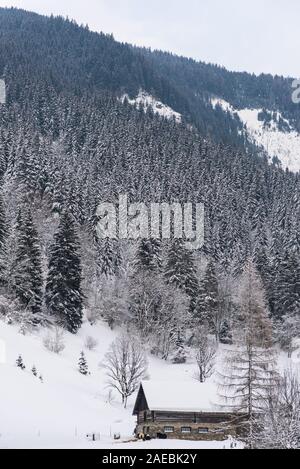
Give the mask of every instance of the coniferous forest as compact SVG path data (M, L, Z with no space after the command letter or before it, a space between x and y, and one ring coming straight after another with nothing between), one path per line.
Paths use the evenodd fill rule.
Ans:
M248 332L247 344L254 348L263 343L267 350L271 342L287 353L292 353L294 339L300 336L300 174L284 170L242 137L239 122L223 113L214 112L207 97L217 94L241 107L254 105L279 110L299 129L300 119L299 111L290 105L290 81L280 77L231 73L220 67L199 63L169 54L117 43L112 36L90 32L89 28L61 18L46 18L20 10L0 9L0 75L6 81L7 103L0 106L0 245L1 319L10 324L18 324L24 332L43 327L59 327L75 335L80 329L85 316L92 325L101 319L112 329L130 330L144 342L156 358L184 364L187 347L194 343L199 347L198 358L201 379L205 379L206 370L202 365L203 340L212 336L217 344L233 344L239 328L261 331L254 336ZM203 203L205 208L205 244L201 250L189 251L183 241L146 239L135 241L99 239L97 232L97 206L102 201L118 204L119 194L127 194L130 202ZM161 118L148 108L147 112L119 99L124 93L134 96L143 88L182 115L182 122ZM81 374L88 374L83 352L80 361ZM251 422L255 411L245 408Z

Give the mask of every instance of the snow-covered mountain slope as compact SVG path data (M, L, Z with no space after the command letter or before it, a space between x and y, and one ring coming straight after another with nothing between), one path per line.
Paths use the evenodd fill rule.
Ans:
M288 168L291 172L296 172L300 171L300 134L292 128L288 120L284 119L278 111L274 119L274 112L266 111L273 116L266 126L264 121L259 118L263 110L261 109L248 109L236 110L231 104L220 98L213 98L211 102L214 107L220 106L225 112L229 112L233 115L237 115L245 127L249 140L266 151L271 160L278 157L284 169ZM285 125L285 129L281 130L278 125L281 120Z
M146 112L148 108L151 108L155 114L157 114L162 117L169 119L173 119L173 117L178 124L182 121L182 115L176 112L170 107L166 105L152 96L146 92L141 89L136 98L132 99L126 94L121 97L121 102L125 102L125 98L132 105L138 107L142 106Z
M230 447L230 442L210 442L206 443L174 441L163 442L155 441L145 443L131 442L136 419L131 415L135 396L131 398L128 409L124 410L117 395L112 402L108 398L108 390L106 384L105 370L100 365L111 342L117 337L117 332L112 332L104 323L92 327L86 322L76 336L66 333L64 339L66 349L58 356L45 349L43 339L47 333L45 330L33 335L21 335L16 327L0 322L0 342L5 343L6 357L0 355L0 448L122 448L162 448L217 448ZM189 382L194 384L195 363L193 359L183 365L175 365L150 357L149 370L149 379L167 383L166 387L173 386L176 390L176 383ZM91 375L86 377L80 374L77 368L81 350L85 351ZM216 387L213 379L206 385L199 384L199 392L209 393L210 401L216 394ZM91 352L83 348L86 336L93 336L99 343L98 347ZM95 443L88 441L85 435L93 432L101 434L101 440ZM26 366L26 371L19 370L15 363L20 353ZM31 373L33 364L43 376L43 384ZM114 433L121 433L121 442L114 442L113 437Z
M46 350L43 345L43 337L47 333L31 336L24 336L18 333L16 328L1 323L0 330L0 336L6 347L6 356L5 363L0 364L1 387L0 392L0 447L33 447L45 444L58 446L81 441L86 433L100 431L104 440L109 439L110 432L120 432L124 435L130 435L134 426L134 419L118 405L111 405L107 403L107 392L103 378L103 373L98 365L114 337L110 330L103 327L91 328L87 323L78 336L65 335L66 348L61 355L56 355ZM84 349L84 342L86 335L90 335L100 340L99 348L94 352L85 351L91 373L90 377L84 377L78 372L77 367L80 351ZM18 354L22 355L26 370L22 371L14 365ZM40 382L31 372L33 364L43 376L44 383Z

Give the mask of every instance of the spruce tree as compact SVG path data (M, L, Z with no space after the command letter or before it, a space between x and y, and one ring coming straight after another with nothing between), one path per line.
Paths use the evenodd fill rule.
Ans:
M187 354L185 348L185 344L181 334L178 330L177 333L177 338L175 342L175 353L171 361L175 364L182 364L186 363L187 358Z
M82 375L86 375L85 376L89 374L88 366L86 358L84 352L82 351L80 355L78 366L79 371Z
M90 226L94 244L96 253L97 274L100 276L104 275L107 278L113 277L119 275L120 267L122 263L122 258L120 248L120 244L118 240L108 238L100 239L98 233L98 222L101 220L97 214L97 205L93 212L90 222Z
M38 234L33 222L31 212L29 208L24 207L19 213L16 226L16 256L14 264L14 287L16 295L23 307L29 310L34 314L40 313L42 304L43 292L43 276L41 252Z
M97 266L99 275L103 275L107 278L112 277L118 275L119 271L122 261L119 244L118 240L112 240L107 238L103 240L98 240L96 245L97 257Z
M135 264L136 270L143 269L150 271L159 271L162 266L162 254L161 241L154 239L142 239L139 243L136 255Z
M202 323L204 322L208 323L218 343L220 339L221 330L225 319L222 308L220 307L219 294L219 284L217 276L215 264L211 261L210 261L207 266L204 278L200 285L201 285L197 306L197 315Z
M5 283L5 278L6 256L6 249L7 231L7 226L6 217L2 195L0 195L0 285Z
M171 244L168 250L165 271L165 278L167 283L174 286L185 293L190 299L190 310L194 312L196 305L198 292L199 288L194 261L193 252L186 248L182 240L174 240Z
M300 262L296 255L293 252L285 251L281 257L277 267L277 273L274 280L274 297L275 301L274 310L274 315L277 320L281 320L285 315L294 316L298 316L300 312Z
M49 315L53 316L59 324L70 332L75 334L82 325L83 307L83 294L81 289L82 273L78 239L75 228L75 224L71 216L65 212L61 217L60 223L57 231L54 237L54 241L50 249L50 253L48 275L47 279L45 300Z
M16 361L16 363L17 367L24 371L26 367L25 366L23 362L22 356L20 355Z

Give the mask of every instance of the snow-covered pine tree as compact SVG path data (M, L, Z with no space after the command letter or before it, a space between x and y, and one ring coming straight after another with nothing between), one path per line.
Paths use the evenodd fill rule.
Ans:
M122 264L122 257L120 248L120 244L118 240L107 238L100 238L98 232L98 225L100 218L97 212L98 204L96 204L89 222L89 228L91 232L96 253L96 259L97 273L98 277L104 276L108 278L116 276L119 274L120 267Z
M218 343L220 340L220 335L224 320L225 309L221 307L219 295L219 284L217 276L215 264L211 261L210 261L207 266L204 278L200 285L201 285L200 292L197 304L197 314L201 320L200 322L207 322L216 338Z
M2 195L0 193L0 285L3 285L5 282L5 276L6 258L5 253L6 255L6 246L7 236L8 232L7 227L6 215L4 207L4 203Z
M37 377L38 375L38 373L35 365L34 364L31 371L33 375L33 376Z
M288 354L288 358L292 358L292 354L298 348L294 342L300 335L300 319L299 314L289 313L285 315L280 319L276 323L276 336L279 343L282 349Z
M81 374L86 376L90 373L89 372L87 361L84 352L82 351L80 355L80 356L78 364L78 369Z
M186 293L190 299L190 310L193 312L196 306L197 298L199 287L197 278L193 252L184 246L184 241L180 240L174 240L169 247L167 255L167 260L165 268L165 277L167 284L171 284Z
M59 324L70 332L75 334L81 326L83 313L83 294L81 290L81 264L79 252L79 245L74 222L71 216L66 212L61 215L60 223L50 250L49 267L46 288L45 300L48 313L55 318Z
M137 270L141 268L150 271L160 271L162 267L162 248L160 240L152 239L142 239L139 243L136 254L135 263L135 267Z
M20 355L16 361L16 363L17 367L21 369L21 370L25 370L26 367L25 366L23 362L23 359L21 355Z
M277 267L278 271L276 273L274 281L274 298L275 300L274 315L277 320L281 319L286 315L298 317L300 313L300 263L295 253L287 251L285 251L281 257Z
M121 256L119 242L108 238L101 240L97 240L96 248L97 256L96 263L97 261L97 269L100 276L104 275L107 278L116 276L119 272L120 267L122 263L122 258Z
M184 340L180 331L178 331L177 334L177 338L175 342L175 351L173 356L172 361L175 364L182 364L186 363L187 357L186 349L185 348L185 344Z
M219 337L220 343L225 344L232 344L232 334L230 325L228 320L226 318L221 325Z
M29 145L23 147L20 153L16 170L19 183L19 187L27 201L32 201L34 196L38 178L38 172L37 168L36 161L33 155L33 148Z
M13 273L13 284L16 295L22 306L26 309L32 312L33 315L39 314L42 306L43 292L43 275L41 253L40 244L38 234L33 222L32 216L29 207L24 206L19 213L16 226L16 249ZM33 319L33 322L38 322L38 319Z
M233 346L226 355L223 371L219 373L221 380L221 387L224 391L223 397L233 410L240 414L244 421L243 425L247 425L247 441L252 448L254 439L254 427L257 415L262 410L265 400L276 384L275 357L272 347L272 323L270 319L262 281L252 259L249 259L242 274L237 299L238 315L235 325Z

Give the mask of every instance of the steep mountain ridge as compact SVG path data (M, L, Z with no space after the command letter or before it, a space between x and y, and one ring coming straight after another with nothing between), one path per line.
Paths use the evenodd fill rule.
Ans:
M253 337L255 345L267 353L274 338L283 351L292 353L300 332L300 173L285 170L285 165L297 164L297 152L281 166L275 148L270 159L264 136L286 138L298 133L296 108L288 105L289 79L231 73L218 67L117 43L112 37L94 33L63 18L48 18L14 9L1 9L0 14L0 69L7 85L7 102L0 107L0 355L6 347L7 357L0 365L4 381L0 403L0 445L5 447L34 446L92 447L83 437L86 432L100 432L102 440L96 446L114 445L113 432L130 439L134 419L106 394L107 374L100 366L107 352L128 356L123 347L140 356L141 369L134 391L149 372L152 380L194 381L197 349L210 347L213 354L217 343L221 354L239 339ZM169 239L100 237L98 204L107 201L119 209L119 195L128 196L128 220L140 230L139 208L131 204L142 203L147 207L152 203L168 204L203 203L205 208L205 242L202 249L188 250L184 239L174 238L171 219ZM259 380L266 368L265 354L253 372L251 347L249 374ZM87 333L93 341L94 352L86 346ZM123 403L127 398L128 386L123 382ZM207 370L208 387L215 380ZM204 374L198 365L199 387ZM88 362L82 363L83 348ZM146 354L151 364L147 370ZM44 380L38 379L36 368Z
M112 36L90 32L87 27L80 27L76 23L53 17L49 18L15 9L0 9L0 71L7 81L8 93L8 100L12 102L25 92L30 93L34 91L35 99L45 100L45 90L41 89L41 83L36 84L35 75L44 80L44 88L54 88L58 93L65 92L80 95L97 93L101 90L109 91L121 98L126 93L130 99L137 99L141 90L182 116L187 123L196 127L204 135L208 135L216 141L239 147L251 152L262 152L257 147L255 139L243 132L243 124L230 113L225 113L211 105L211 99L215 96L228 102L236 109L267 109L273 112L280 112L284 118L289 120L292 132L298 132L300 128L300 108L292 102L292 80L268 75L257 76L244 73L230 72L220 67L157 51L134 47L116 42ZM276 156L280 159L282 155L282 147ZM287 162L288 158L283 158L283 164Z

